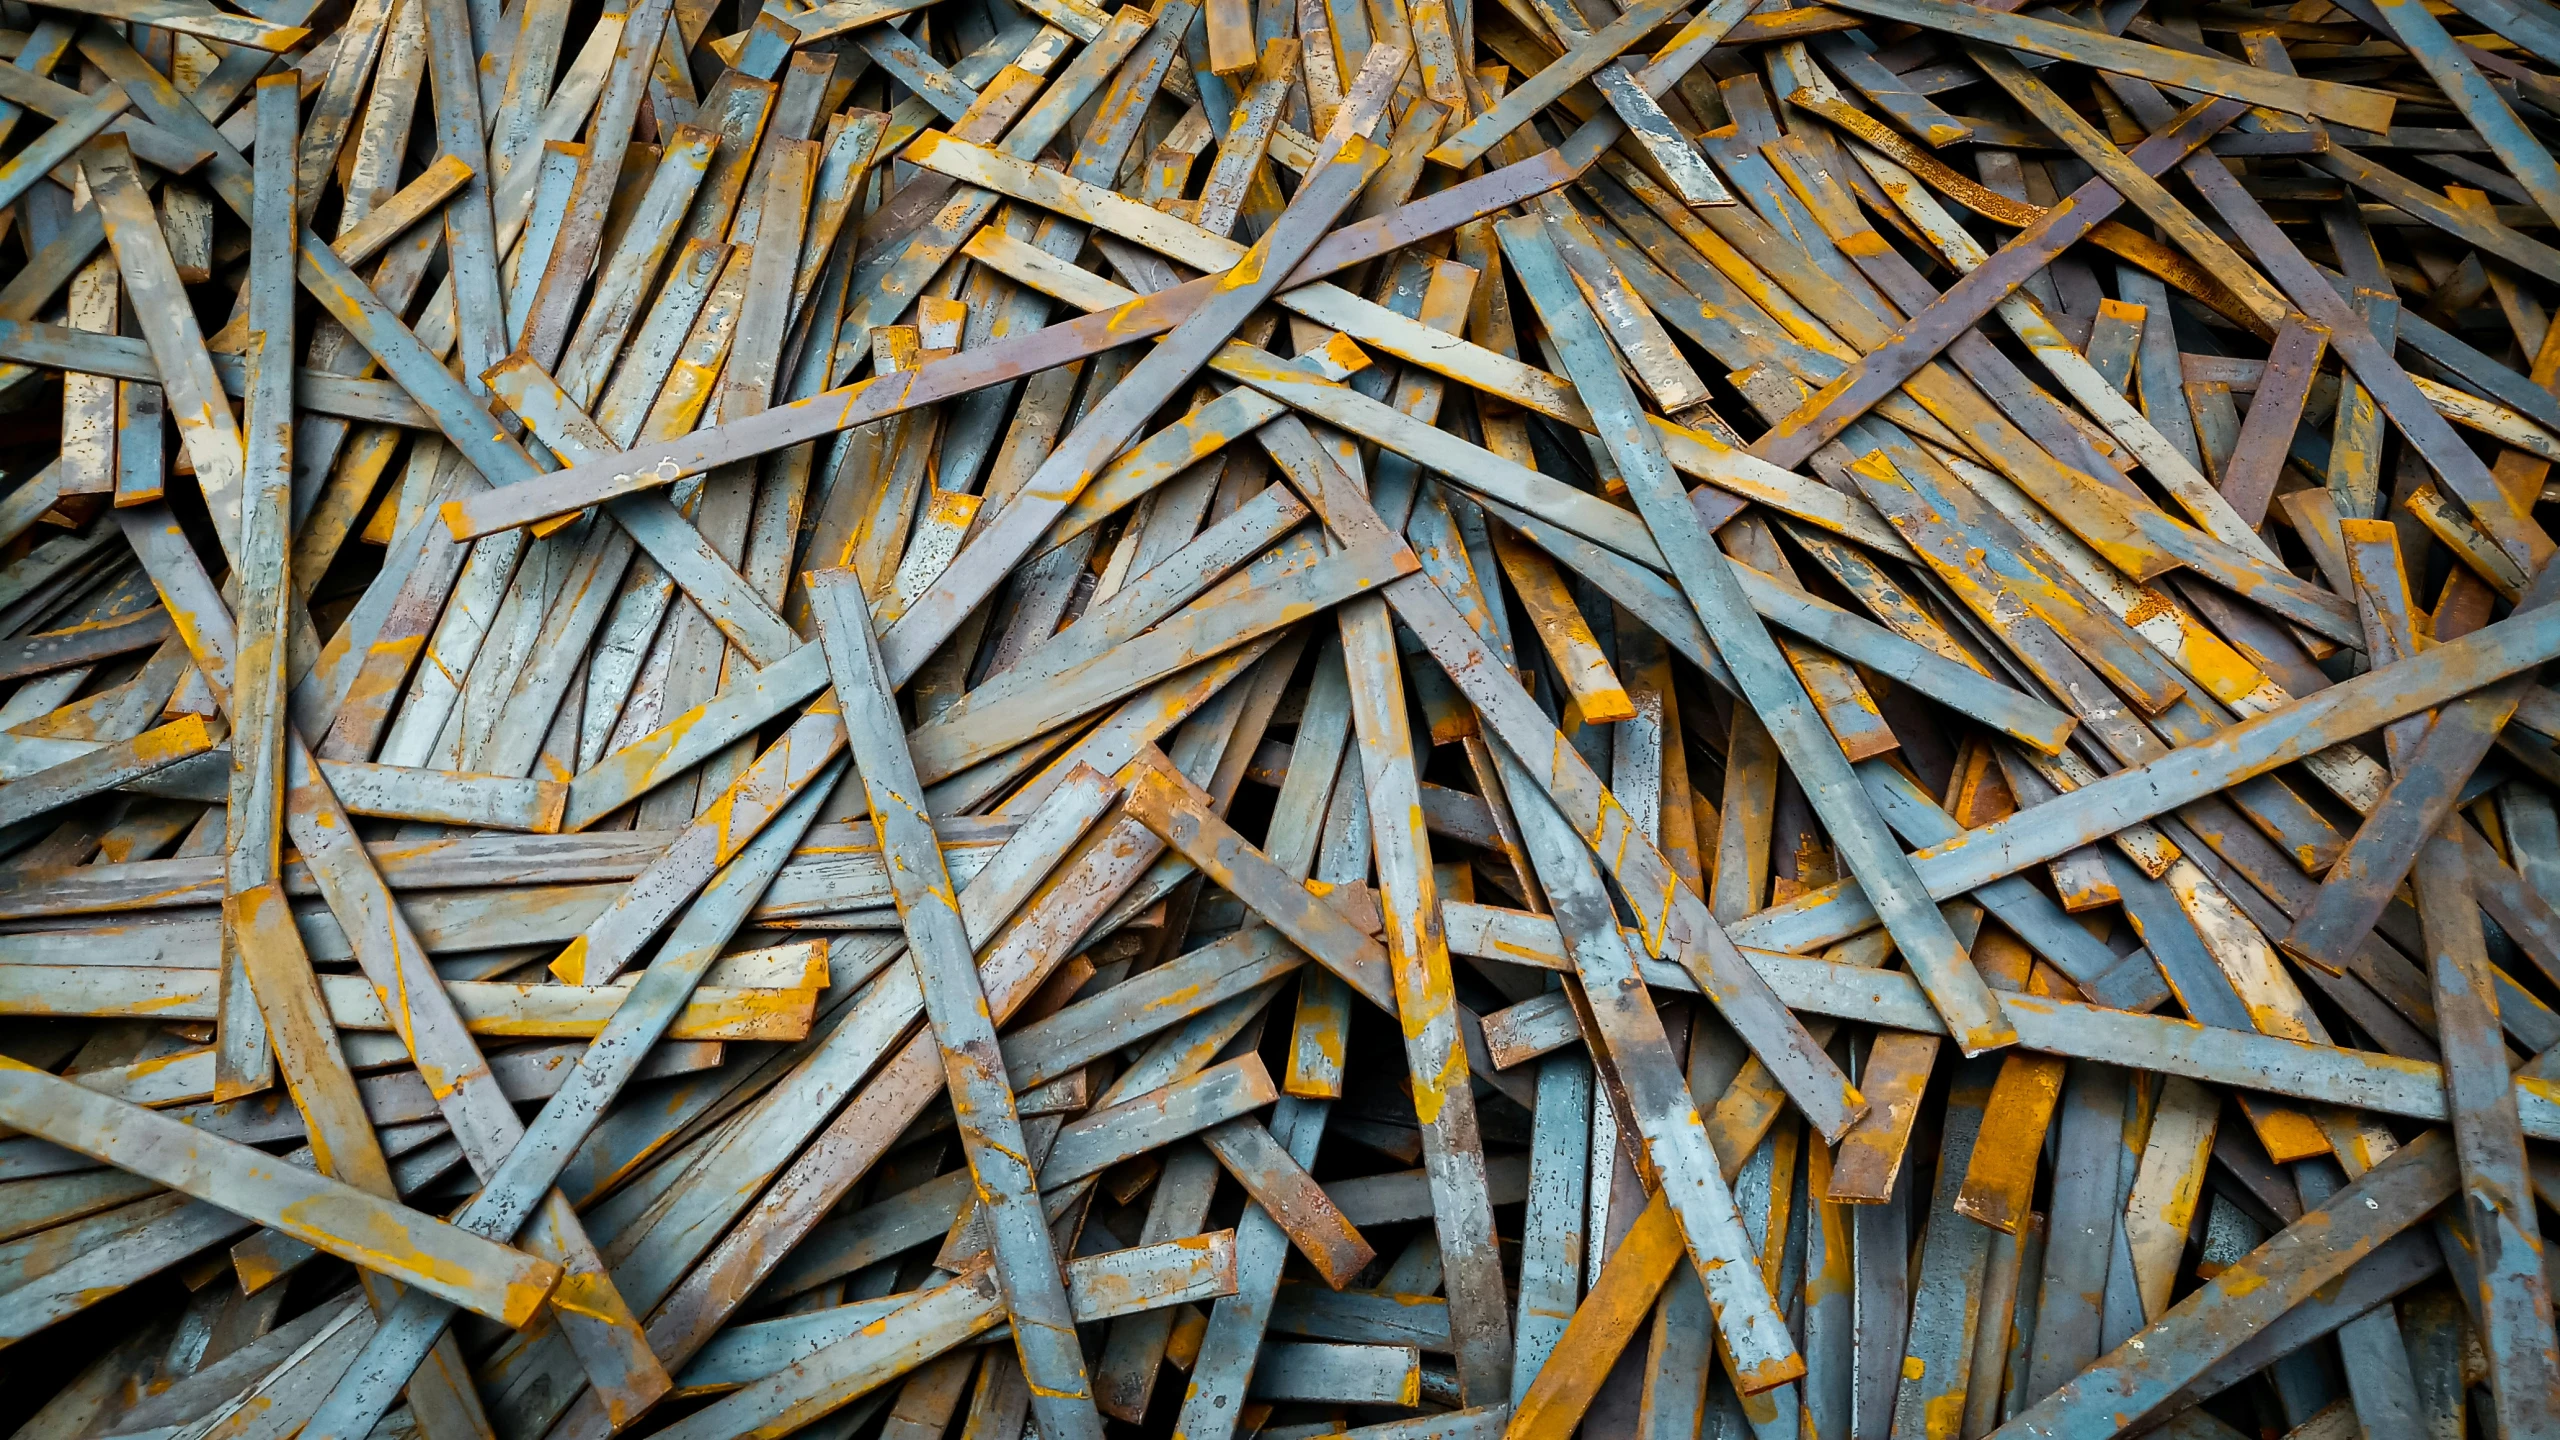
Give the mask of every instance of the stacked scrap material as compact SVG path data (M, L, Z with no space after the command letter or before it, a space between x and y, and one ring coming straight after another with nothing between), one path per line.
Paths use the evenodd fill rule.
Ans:
M2558 567L2537 511L2560 453L2560 11L2544 0L2024 1L1092 0L4 0L0 41L0 1346L0 1419L23 1440L1101 1439L1787 1439L2560 1435L2560 1362L2541 1210L2559 1195L2560 1057Z

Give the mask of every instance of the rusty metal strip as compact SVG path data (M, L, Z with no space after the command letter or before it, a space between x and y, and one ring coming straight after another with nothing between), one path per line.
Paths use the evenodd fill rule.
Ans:
M1347 981L1370 1002L1394 1014L1397 1002L1386 950L1332 904L1292 880L1263 853L1234 832L1213 809L1208 797L1166 766L1159 756L1143 761L1127 798L1128 813L1151 829L1310 956Z
M120 137L106 136L90 143L82 158L123 273L128 296L152 346L173 420L217 518L217 532L236 536L243 456L239 431L228 401L206 355L202 334L181 288L151 205Z
M1081 714L1263 634L1310 610L1339 604L1414 571L1410 550L1369 549L1323 559L1294 574L1270 577L1231 596L1211 596L1159 622L1155 629L1056 672L994 678L910 736L919 773L935 781L1070 721Z
M2134 164L2098 129L2070 109L2041 81L2004 50L1972 43L1966 47L1975 64L2082 158L2110 179L2137 208L2159 225L2178 251L2205 270L2222 296L2237 302L2241 312L2236 318L2253 328L2281 325L2291 310L2280 294L2226 242L2200 222L2146 170ZM2175 284L2177 275L2161 276Z
M2457 1178L2451 1147L2440 1135L2429 1134L2408 1146L2317 1210L2270 1240L2121 1348L2010 1422L2019 1435L2119 1434L2153 1411L2251 1334L2307 1299L2313 1292L2454 1194Z
M2475 1269L2477 1316L2490 1358L2490 1384L2501 1425L2529 1427L2549 1423L2560 1403L2560 1353L2537 1318L2553 1307L2539 1260L2543 1242L2531 1203L2519 1203L2532 1189L2485 953L2463 844L2447 833L2432 835L2417 858L2413 880L2428 947L2453 1143Z
M566 213L571 217L555 244L522 332L522 349L545 368L556 365L571 332L570 320L601 249L603 227L653 59L657 55L673 6L672 0L642 0L626 14L605 84L597 101L590 132L597 137Z
M1183 1303L1215 1299L1234 1292L1236 1256L1233 1231L1213 1231L1166 1241L1144 1241L1129 1249L1076 1258L1064 1266L1070 1303L1081 1323L1141 1316ZM907 1303L894 1295L733 1328L695 1359L679 1379L688 1394L727 1389L771 1375L828 1344L848 1337Z
M2442 418L2406 380L2407 375L2375 340L2370 329L2267 217L2264 209L2224 172L2222 181L2214 180L2210 160L2181 167L2307 318L2329 330L2331 343L2365 389L2473 513L2500 548L2530 573L2550 553L2551 541L2529 519L2517 516L2502 490ZM2110 87L2145 121L2167 109L2167 102L2137 81L2111 81Z
M2453 699L2545 657L2545 645L2560 645L2560 625L2545 634L2540 612L2528 612L2436 648L2377 675L2357 678L2105 778L1912 858L1931 894L1943 898L2067 851L2257 774ZM1843 884L1773 907L1737 928L1742 943L1792 950L1846 937L1867 923L1873 911L1840 904L1849 897ZM1995 860L1983 841L2005 847Z
M942 1048L945 1072L984 1212L992 1222L995 1264L1037 1416L1045 1434L1099 1434L1084 1363L1033 1178L1026 1165L1011 1085L1000 1068L994 1022L971 960L972 946L922 803L923 799L856 582L840 570L811 577L812 599L851 736L885 851L896 859L897 897L929 1016Z
M748 1369L762 1374L712 1407L669 1428L693 1440L761 1433L768 1426L787 1427L825 1415L970 1338L1002 1324L1005 1313L990 1267L978 1266L943 1286L919 1292L886 1307L875 1304L840 1307L786 1333L755 1337L773 1358L746 1360ZM1221 1233L1080 1259L1065 1267L1064 1285L1078 1320L1102 1320L1144 1305L1164 1305L1234 1287L1240 1250Z
M682 1024L680 1016L702 998L701 982L754 903L815 818L824 787L813 787L787 808L787 813L743 849L673 930L658 962L649 967L531 1126L522 1129L457 1223L477 1233L510 1236L526 1226L557 1226L567 1206L552 1184L653 1047ZM451 1310L410 1302L378 1330L363 1356L312 1423L315 1434L362 1434L390 1403L389 1382L406 1373L450 1318ZM639 1353L656 1373L653 1386L628 1382L606 1400L614 1418L628 1424L673 1385L644 1344ZM598 1271L576 1276L599 1302L611 1294L611 1281Z
M1431 861L1419 804L1417 769L1386 602L1366 596L1337 609L1381 890L1389 965L1434 1199L1434 1218L1443 1249L1462 1396L1483 1404L1507 1390L1511 1368L1509 1318L1492 1239L1493 1223L1472 1091L1469 1087Z
M621 972L715 873L785 810L791 799L824 774L844 743L843 725L831 706L821 702L804 715L721 793L607 912L553 961L551 969L569 983L599 983Z
M892 676L904 679L947 636L1057 514L1128 440L1156 405L1214 352L1245 314L1273 293L1385 156L1362 137L1374 127L1400 54L1381 51L1365 70L1334 131L1327 135L1324 156L1284 218L1255 246L1255 253L1216 279L1198 311L1154 350L1050 455L1013 503L978 534L929 589L881 638Z
M1926 977L1968 1054L2008 1043L1998 1008L1911 873L1909 860L1886 837L1828 730L1813 735L1796 717L1809 707L1802 687L1769 640L1719 552L1709 546L1695 515L1657 448L1645 445L1640 427L1604 426L1621 437L1612 449L1656 540L1681 557L1674 566L1701 621L1784 751L1853 873L1866 877L1885 921L1918 973ZM1505 248L1595 412L1633 413L1633 397L1613 366L1601 371L1605 341L1590 329L1588 314L1574 299L1543 233L1529 221L1498 224Z
M627 1250L616 1282L659 1311L651 1330L653 1347L679 1363L694 1352L859 1176L888 1140L940 1092L930 1038L902 1039L921 1012L921 996L903 967L836 1021L825 1042L799 1061L788 1081L766 1095L719 1149L719 1174L780 1175L760 1199L724 1181L679 1200L652 1224L649 1248ZM1056 861L1117 794L1118 787L1087 771L1075 784L1063 785L962 895L963 917L981 944L1028 898ZM1103 844L1050 889L1047 907L1033 912L991 952L992 977L1005 988L1008 1015L1060 956L1044 947L1067 944L1058 931L1081 931L1115 891L1106 886L1097 902L1084 887L1095 872L1154 852ZM560 1422L575 1433L610 1433L604 1409L583 1400ZM851 1087L885 1058L888 1062L832 1126L827 1122L833 1096ZM832 1138L795 1162L793 1157L822 1131ZM721 1233L743 1211L749 1212L725 1239Z
M558 1279L557 1267L468 1235L444 1223L152 1112L92 1093L14 1060L0 1065L0 1105L14 1128L70 1147L203 1199L218 1193L225 1208L304 1240L367 1269L427 1290L512 1326L527 1322Z
M145 341L21 321L0 322L0 354L24 364L58 366L92 376L158 383L159 365ZM295 399L302 408L325 415L372 421L414 429L431 426L426 413L390 382L341 376L308 368L295 376ZM215 379L228 394L246 395L247 369L236 356L209 355Z
M2303 320L2288 319L2271 344L2267 364L2231 455L2225 462L2221 484L2224 494L2245 521L2264 516L2327 346L2327 336Z
M1964 10L1937 0L1859 0L1839 7L1969 39L2090 65L2104 72L2126 75L2372 130L2388 129L2394 101L2383 92L2319 81L2304 81L2227 61L2205 58L2052 21Z
M1205 277L1107 312L934 362L891 385L874 379L785 405L737 425L709 427L684 440L570 468L523 492L521 512L483 513L460 528L479 533L581 508L616 493L662 485L736 459L780 449L980 388L989 382L1049 368L1174 329L1207 300L1216 282ZM1289 278L1301 285L1552 188L1569 178L1552 156L1543 155L1406 205L1387 215L1340 228L1312 248Z
M1656 1296L1684 1254L1679 1227L1664 1199L1656 1197L1626 1234L1608 1260L1538 1375L1514 1407L1504 1440L1563 1440L1582 1420L1596 1392L1639 1325L1651 1315Z
M2193 1078L2206 1083L2436 1122L2446 1115L2441 1068L2428 1063L2092 1006L2058 998L2018 995L2004 1002L2021 1027L2023 1048L2080 1060L2101 1060ZM1757 961L1796 1008L1920 1033L1939 1029L1916 982L1891 972L1762 952ZM1568 963L1560 936L1543 917L1453 905L1452 933L1469 953L1561 970ZM2528 1075L2515 1084L2520 1120L2529 1139L2560 1133L2560 1110L2548 1085ZM1659 962L1639 962L1646 984L1683 989L1678 968Z
M1549 799L1512 764L1524 837L1570 950L1600 1036L1623 1079L1639 1127L1700 1277L1738 1384L1752 1395L1802 1376L1805 1368L1760 1276L1744 1261L1751 1248L1729 1190L1631 953L1625 948L1598 874L1582 844Z
M1005 1036L1003 1047L1007 1069L1022 1090L1034 1088L1065 1075L1118 1046L1145 1037L1242 994L1248 994L1306 964L1304 955L1270 929L1251 929L1215 941Z
M1591 1069L1584 1058L1566 1053L1540 1063L1524 1225L1519 1317L1516 1323L1512 1404L1520 1404L1567 1330L1581 1295L1587 1234L1584 1222L1589 1174L1588 1143L1593 1094Z
M1796 466L1917 372L2054 255L2085 236L2123 204L2123 196L2104 179L2093 179L1906 322L1843 374L1778 423L1750 448L1753 454L1782 466ZM2200 101L2126 157L2148 173L2174 165L2245 110L2239 100Z
M1678 7L1663 2L1633 7L1580 40L1563 57L1507 92L1496 106L1473 119L1430 151L1429 159L1454 169L1464 168L1600 68L1637 43ZM1727 29L1740 16L1736 14L1723 19Z
M1337 1290L1348 1284L1375 1258L1373 1250L1318 1186L1258 1122L1237 1119L1211 1129L1202 1136L1204 1145L1291 1237L1293 1243L1316 1267L1320 1275Z
M1694 977L1825 1135L1836 1133L1858 1110L1855 1092L1793 1019L1777 1010L1698 896L1678 884L1660 850L1626 825L1626 816L1589 768L1427 577L1415 577L1388 588L1388 601L1482 716L1489 732L1517 756L1544 755L1538 764L1523 763L1620 881L1621 890L1639 907L1647 952L1671 954ZM1355 498L1337 493L1325 498L1330 524L1356 526Z

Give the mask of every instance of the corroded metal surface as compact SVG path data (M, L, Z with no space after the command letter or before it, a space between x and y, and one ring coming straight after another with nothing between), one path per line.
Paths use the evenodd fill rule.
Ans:
M25 1388L29 1440L568 1440L1134 1436L1504 1440L2196 1434L2541 1434L2560 1410L2543 1207L2560 1205L2560 702L2546 495L2560 453L2559 28L2523 0L2051 8L1876 0L1798 7L1433 0L706 3L66 0L11 9L0 41L0 1339L100 1337Z

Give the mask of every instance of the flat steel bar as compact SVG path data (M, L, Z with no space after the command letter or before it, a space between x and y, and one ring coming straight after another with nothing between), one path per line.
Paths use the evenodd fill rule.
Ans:
M1753 444L1751 453L1782 466L1795 467L1911 377L2053 257L2086 235L2124 204L2124 197L2106 180L2095 177L1897 329ZM2129 162L2151 174L2175 165L2246 110L2243 101L2200 101L2126 155Z
M1446 1354L1449 1349L1444 1302L1435 1297L1410 1293L1412 1284L1429 1284L1428 1277L1410 1283L1402 1281L1376 1290L1327 1291L1301 1281L1284 1283L1275 1302L1270 1325L1271 1332L1361 1343L1410 1345L1426 1354Z
M2030 1209L2038 1167L2065 1076L2065 1065L2054 1058L2021 1055L2004 1061L1981 1122L1990 1142L1976 1144L1954 1209L2008 1234L2018 1235L2030 1228Z
M626 14L606 80L595 105L590 131L596 138L567 212L573 218L555 244L521 334L522 349L544 368L555 366L571 332L571 321L602 248L604 225L649 76L673 9L672 0L639 0Z
M1382 1010L1395 1014L1398 1001L1386 948L1341 914L1339 909L1289 877L1217 815L1208 797L1156 757L1142 765L1125 801L1129 814L1152 830L1214 882L1233 893L1268 924Z
M1003 1046L1007 1069L1019 1092L1042 1086L1114 1050L1303 967L1306 956L1272 929L1248 929L1212 942L1006 1035Z
M1748 599L1761 618L1837 655L1952 705L2044 753L2055 753L2078 723L2074 716L2015 691L1993 692L1982 674L1770 575L1727 557ZM1683 596L1661 575L1644 570L1559 526L1496 500L1479 496L1488 511L1586 579L1599 583L1710 675L1721 662Z
M1632 7L1589 35L1553 63L1506 92L1499 102L1432 148L1427 158L1454 169L1464 168L1606 64L1637 43L1679 7L1658 1Z
M2182 1301L2157 1322L1994 1433L2012 1436L2112 1436L2139 1422L2248 1336L2281 1316L2456 1193L2458 1176L2451 1145L2439 1134L2423 1135Z
M1893 1430L1900 1435L1925 1434L1934 1418L1962 1413L1968 1388L1975 1382L1971 1369L1984 1274L1994 1231L1984 1226L1952 1223L1940 1217L1952 1216L1968 1161L1978 1145L1994 1075L1999 1067L1987 1056L1961 1061L1951 1081L1945 1122L1945 1155L1929 1205L1914 1276L1910 1316L1901 1366L1904 1380L1895 1397Z
M844 729L833 709L821 703L797 721L712 801L606 913L552 962L552 971L569 983L599 983L625 970L686 903L828 768L844 744Z
M2560 206L2560 169L2543 142L2530 132L2510 105L2433 14L2400 0L2374 0L2371 9L2455 108L2489 146L2514 182L2548 215Z
M1265 1342L1249 1394L1265 1401L1327 1401L1418 1408L1421 1400L1421 1361L1419 1352L1411 1347L1385 1345Z
M1912 863L1934 898L1948 898L2113 834L2127 826L2207 797L2228 786L2466 694L2560 650L2560 625L2531 610L2400 663L2354 679L2102 779L1914 856ZM1776 905L1735 927L1737 943L1790 952L1844 938L1871 923L1873 911L1862 904L1848 907L1846 882Z
M2154 1105L2149 1133L2130 1185L2122 1227L2146 1320L2157 1320L2168 1307L2169 1297L2198 1207L2223 1097L2179 1076L2165 1081Z
M750 420L708 428L683 439L559 471L510 500L510 512L479 512L455 529L480 533L572 511L622 492L665 484L728 462L797 444L981 388L990 383L1058 365L1176 328L1206 302L1217 281L1205 277L1104 312L931 363L888 384L870 380L774 408ZM1289 279L1300 286L1565 183L1570 177L1553 155L1542 155L1377 217L1337 229L1308 252Z
M1520 1403L1560 1341L1581 1300L1585 1262L1589 1134L1594 1079L1587 1059L1566 1053L1541 1062L1533 1129L1515 1341L1512 1404Z
M1522 834L1570 951L1601 1040L1609 1051L1697 1273L1704 1278L1707 1296L1738 1386L1754 1395L1804 1375L1804 1362L1751 1258L1753 1250L1692 1096L1631 953L1627 950L1597 870L1583 843L1546 796L1505 752L1503 758Z
M2327 348L2327 336L2300 319L2288 319L2271 345L2266 366L2221 479L2221 489L2245 521L2262 519Z
M1444 1260L1461 1396L1480 1405L1507 1393L1512 1364L1507 1295L1502 1281L1484 1159L1430 854L1419 802L1419 777L1396 642L1386 603L1364 596L1336 609L1380 889L1389 969L1434 1200L1434 1221ZM1391 48L1373 49L1373 61Z
M1057 447L1003 513L985 526L881 640L892 676L903 679L948 635L1074 497L1135 434L1149 413L1218 348L1249 311L1273 295L1385 157L1364 138L1377 122L1402 53L1380 50L1364 70L1300 193L1245 260L1219 276L1198 310L1152 351Z
M0 782L0 824L24 822L83 799L142 780L214 750L223 740L218 723L187 715L128 740L112 742L17 779Z
M0 1013L76 1015L135 1018L160 1015L177 1021L215 1018L217 973L209 968L101 967L96 974L75 966L0 966ZM495 1037L591 1036L599 1032L630 991L628 986L557 986L457 980L444 983L461 1029ZM705 988L674 1030L675 1038L708 1040L797 1039L807 1034L814 996L805 990ZM395 1016L364 977L326 975L319 977L316 994L332 1026L341 1030L395 1032ZM261 903L284 909L271 890L261 894Z
M1212 1128L1203 1134L1201 1141L1256 1202L1290 1234L1293 1243L1329 1285L1339 1290L1356 1278L1375 1257L1375 1252L1321 1189L1257 1121L1241 1119Z
M1620 882L1620 888L1640 910L1646 953L1674 955L1826 1136L1837 1135L1861 1108L1855 1092L1802 1027L1782 1010L1740 957L1700 898L1677 882L1660 850L1635 829L1588 765L1547 719L1500 660L1426 574L1386 587L1388 602L1513 755L1545 757L1523 762ZM1338 532L1372 536L1382 527L1363 497L1338 484L1331 491L1306 494Z
M1631 388L1607 357L1606 343L1582 305L1541 225L1513 220L1495 226L1507 253L1593 411L1611 416L1602 431L1657 543L1661 544L1701 621L1786 756L1852 873L1863 877L1869 895L1915 971L1924 978L1968 1056L2010 1042L1997 1001L1990 994L1866 799L1828 727L1821 724L1801 683L1771 640L1656 446L1648 445Z
M1279 1095L1259 1057L1247 1054L1158 1086L1146 1083L1153 1075L1127 1084L1116 1082L1103 1105L1059 1129L1040 1167L1040 1179L1053 1195L1110 1167L1237 1119L1276 1100ZM1132 1091L1124 1100L1111 1097Z
M1224 597L1211 597L1160 622L1153 630L1056 673L996 676L911 734L909 741L920 774L937 781L1176 673L1233 646L1255 639L1301 614L1351 599L1407 573L1415 563L1409 551L1372 549L1324 558L1294 575L1267 577L1263 583Z
M0 1111L14 1129L52 1141L199 1198L217 1201L227 1209L369 1269L515 1327L528 1322L558 1279L558 1267L460 1231L456 1227L153 1112L99 1095L16 1061L0 1062Z
M2421 848L2412 877L2426 941L2461 1192L2462 1217L2470 1232L2477 1298L2475 1312L2490 1359L2489 1383L2501 1427L2521 1434L2560 1424L2560 1356L2552 1326L2541 1318L2553 1309L2542 1261L2542 1241L2515 1098L2464 845L2454 835L2439 831Z
M1064 1265L1067 1292L1079 1323L1092 1323L1233 1294L1236 1258L1232 1231L1216 1231L1073 1259ZM760 1380L862 1330L906 1303L896 1294L732 1328L695 1358L678 1380L685 1393L710 1392Z
M127 290L157 362L170 413L224 535L235 535L244 453L234 413L206 354L202 333L186 300L147 194L119 137L105 136L83 151L83 171L90 175Z
M524 1127L455 1223L477 1235L512 1236L547 1207L564 1204L553 1184L655 1046L680 1028L683 1015L702 998L702 981L756 899L816 817L824 787L813 787L743 849L671 933L658 961L643 972L530 1127ZM419 1362L452 1317L451 1312L419 1299L405 1302L387 1317L306 1429L315 1437L365 1434L390 1404L397 1385ZM668 1392L673 1384L660 1367L655 1385L627 1384L637 1410ZM605 1276L580 1276L591 1292ZM612 1308L629 1313L617 1295ZM617 1419L637 1419L636 1413L620 1412Z
M996 1272L1039 1424L1046 1435L1099 1437L1100 1420L1033 1175L1024 1161L1024 1144L992 1017L972 959L973 951L922 795L859 585L848 571L826 571L809 577L811 598L872 812L896 881L896 896L932 1026L942 1048L945 1076L978 1188L980 1210L991 1222Z
M239 532L231 553L236 572L234 673L231 692L232 767L226 836L231 861L230 890L234 895L278 879L281 854L288 595L287 557L293 456L294 252L298 231L292 152L297 144L294 80L287 75L261 79L254 98L259 135L258 205L252 217L248 311L251 339L244 482L239 499Z
M2003 1001L2020 1023L2022 1047L2050 1054L2172 1073L2211 1084L2437 1122L2446 1116L2441 1067L2432 1063L2122 1011L2052 997L2013 995ZM1795 1009L1924 1034L1941 1033L1916 983L1903 974L1757 951L1755 961ZM1451 903L1452 951L1561 970L1569 964L1560 934L1546 917ZM2515 1085L2521 1122L2529 1139L2560 1135L2560 1099L2544 1081L2521 1075ZM1656 961L1638 962L1647 985L1686 990L1679 967Z
M133 100L118 88L87 96L13 67L11 76L0 77L0 100L45 114L55 124L0 167L0 194L14 200L76 156L89 141L103 132L120 135L147 160L183 171L195 168L208 153L141 119L125 115Z
M2490 747L2496 732L2513 713L2522 682L2510 678L2444 708L2398 759L2394 781L2369 811L2345 853L2324 877L2319 892L2279 942L2287 951L2335 970L2361 944L2437 828L2453 810L2459 792ZM2554 575L2541 593L2560 593L2560 575Z
M2387 130L2394 106L2388 93L2347 85L2299 79L2223 60L2211 59L2061 23L1992 12L1976 12L1937 0L1862 0L1842 8L1972 40L2084 64L2106 71L2369 130Z
M116 388L113 380L92 373L67 373L63 378L61 442L58 464L64 477L65 494L112 493L117 466L114 449ZM74 280L65 318L77 333L105 333L117 327L120 288L113 260L102 257L91 260Z
M628 1249L616 1282L657 1311L650 1329L652 1347L679 1364L705 1342L903 1129L941 1092L931 1037L907 1038L923 1007L910 966L896 965L834 1022L834 1027L754 1109L753 1119L718 1148L715 1174L772 1177L761 1197L725 1179L689 1196L676 1195L648 1229L649 1247ZM1128 844L1134 823L1115 829L1067 869L1011 930L1001 929L1034 894L1051 869L1118 794L1119 786L1086 770L1061 783L962 895L962 912L974 942L990 945L987 976L1000 993L999 1022L1011 1013L1120 892L1108 875L1132 874L1153 858L1158 843ZM558 1422L572 1435L610 1434L603 1407L582 1401ZM855 1100L830 1124L837 1097L860 1086Z
M2263 207L2224 171L2223 180L2213 179L2213 162L2195 157L2181 168L2280 288L2310 320L2328 330L2331 345L2362 386L2510 558L2532 574L2551 550L2552 541L2527 517L2520 516L2485 467L2408 380L2408 376L2328 280L2269 219ZM2115 78L2108 85L2147 124L2169 108L2167 102L2141 81Z
M1666 1202L1657 1196L1635 1220L1610 1256L1542 1368L1512 1412L1503 1433L1506 1440L1564 1440L1582 1422L1598 1390L1640 1325L1651 1317L1656 1298L1674 1268L1686 1255L1679 1226Z
M31 365L47 365L157 385L162 374L146 340L110 335L98 335L30 321L0 320L0 357ZM298 406L322 414L418 429L432 426L426 412L392 382L345 376L307 367L295 373L294 394ZM227 394L245 396L248 371L238 356L212 354L209 359L216 380Z

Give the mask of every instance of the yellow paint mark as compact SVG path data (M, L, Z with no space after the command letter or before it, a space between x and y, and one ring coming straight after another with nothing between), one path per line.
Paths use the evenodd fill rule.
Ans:
M622 1317L622 1309L613 1302L617 1297L606 1276L570 1273L564 1275L549 1297L552 1308L565 1313L585 1316L609 1324L617 1323Z

